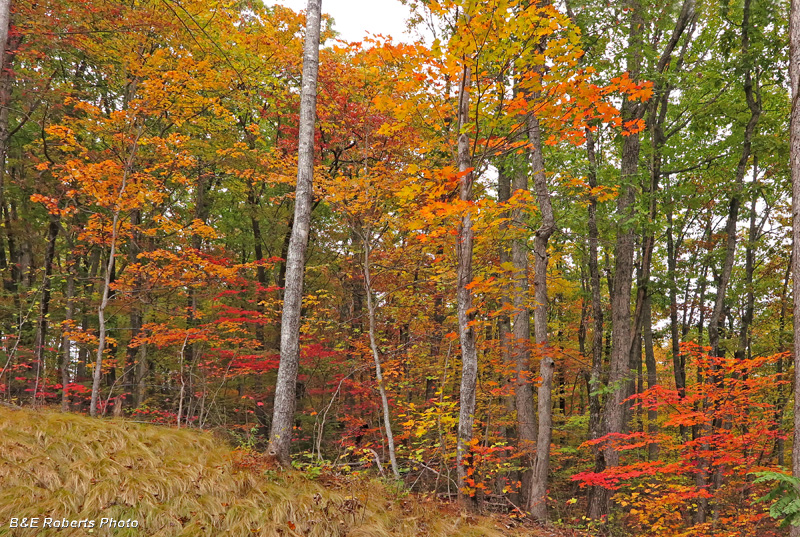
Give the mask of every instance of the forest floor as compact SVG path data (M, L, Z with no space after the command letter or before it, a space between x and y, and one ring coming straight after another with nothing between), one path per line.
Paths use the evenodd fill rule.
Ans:
M35 411L0 406L0 536L92 535L139 536L261 535L265 536L374 537L396 536L487 537L501 536L564 537L578 534L555 528L537 528L505 516L474 516L459 511L451 504L426 497L394 491L381 482L360 477L286 471L270 467L261 456L231 447L211 433L117 420L97 419L47 410ZM66 518L66 522L95 521L94 528L53 529ZM11 528L12 519L38 518L38 528ZM135 520L138 527L109 528L109 519L127 524Z

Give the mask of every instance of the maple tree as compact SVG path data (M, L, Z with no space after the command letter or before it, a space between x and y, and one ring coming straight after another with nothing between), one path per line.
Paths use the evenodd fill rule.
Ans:
M614 490L621 506L628 507L627 522L645 532L672 534L704 535L713 531L734 535L757 526L760 534L769 535L770 519L765 519L767 507L754 501L763 494L753 484L752 474L766 466L776 437L782 434L774 422L775 413L770 394L775 385L787 382L770 370L778 357L774 356L743 359L714 357L710 347L700 348L695 345L683 344L682 353L691 356L699 377L714 379L708 384L693 384L682 394L675 389L656 385L635 396L637 406L662 412L658 431L607 435L587 443L591 445L607 445L620 452L633 452L654 444L659 445L658 457L608 468L601 472L582 472L572 477L584 486L592 485ZM719 530L711 523L691 524L691 513L709 501L712 505ZM698 474L709 475L720 472L722 485L717 487L695 480ZM681 428L690 428L696 432L690 440L681 439Z

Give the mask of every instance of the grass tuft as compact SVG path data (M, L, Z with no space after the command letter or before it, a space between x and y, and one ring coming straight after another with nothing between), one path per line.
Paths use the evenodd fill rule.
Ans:
M469 517L470 522L444 506L409 496L399 500L379 483L350 478L331 478L325 485L291 471L266 470L258 458L233 451L212 434L193 430L178 430L117 420L104 420L46 411L11 410L0 406L0 536L86 536L87 529L9 529L10 518L41 517L95 520L98 526L102 517L138 520L139 529L101 529L96 526L91 535L183 537L204 536L404 537L408 536L499 537L510 535L539 535L532 531L508 530L489 518Z

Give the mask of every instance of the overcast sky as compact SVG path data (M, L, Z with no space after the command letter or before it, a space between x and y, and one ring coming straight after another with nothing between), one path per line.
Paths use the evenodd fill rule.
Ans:
M408 9L398 0L322 0L322 11L332 16L335 21L334 27L346 41L361 41L367 33L391 36L396 41L411 41L411 37L405 31L405 21L408 15ZM306 10L307 0L266 0L267 4L280 4L298 11Z

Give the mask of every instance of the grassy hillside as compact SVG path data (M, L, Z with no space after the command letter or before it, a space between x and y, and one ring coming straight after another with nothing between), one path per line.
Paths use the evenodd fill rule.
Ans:
M380 484L345 478L313 481L293 472L267 471L206 433L44 411L38 412L0 407L0 536L144 535L167 536L223 535L304 536L465 536L538 535L533 533L512 533L496 520L466 517L435 503L426 503L413 497L399 498L387 492ZM10 528L10 519L39 517L39 528ZM52 528L61 521L94 521L96 527ZM108 528L110 521L101 519L136 520L139 528ZM50 527L44 529L45 517L51 517Z

